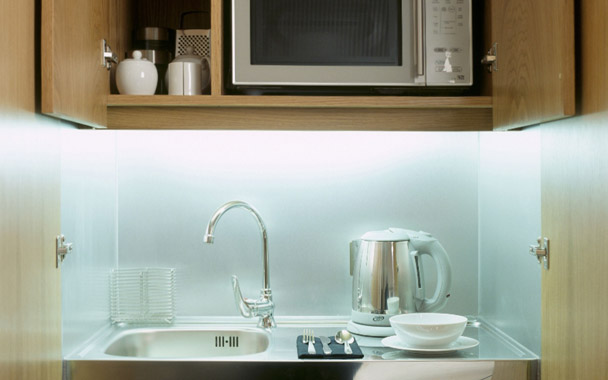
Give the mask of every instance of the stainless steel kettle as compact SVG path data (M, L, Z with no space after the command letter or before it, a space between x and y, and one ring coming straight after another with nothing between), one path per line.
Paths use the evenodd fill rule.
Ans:
M367 232L358 240L352 241L350 245L351 255L351 273L353 277L352 300L352 322L363 325L374 326L390 326L389 317L398 314L416 312L427 312L437 310L447 302L451 285L451 266L446 252L441 245L431 234L396 228L389 228L388 230ZM437 282L433 298L426 298L425 291L424 273L422 262L422 255L430 255L436 264Z

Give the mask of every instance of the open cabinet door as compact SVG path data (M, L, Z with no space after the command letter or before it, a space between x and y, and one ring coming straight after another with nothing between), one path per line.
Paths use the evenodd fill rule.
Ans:
M536 124L575 115L575 97L574 0L491 0L492 40L495 44L496 65L492 73L493 103L493 123L495 129L511 129Z
M107 97L109 93L109 72L103 64L103 53L102 48L103 40L109 38L108 0L42 0L41 21L41 76L42 112L55 117L94 127L105 127L107 123Z

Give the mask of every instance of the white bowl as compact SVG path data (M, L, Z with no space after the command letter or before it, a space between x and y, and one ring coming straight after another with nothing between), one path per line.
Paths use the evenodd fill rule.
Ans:
M459 315L436 313L411 313L398 315L391 317L389 321L399 339L407 346L416 347L444 347L457 340L462 334L466 326L467 318Z

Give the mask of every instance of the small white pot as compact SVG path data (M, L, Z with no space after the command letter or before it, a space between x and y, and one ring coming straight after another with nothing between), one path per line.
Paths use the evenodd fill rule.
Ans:
M188 46L185 54L177 56L169 65L170 68L167 72L164 79L166 84L169 89L170 95L197 95L203 93L210 84L210 63L208 58L194 54L194 47ZM200 82L200 85L186 82L182 85L176 85L177 83L185 80L184 77L190 78L186 80L195 80L194 77ZM199 72L196 76L188 72L195 67L191 65L195 65ZM173 78L170 77L171 65L173 65ZM194 89L188 92L187 88ZM171 88L173 82L173 91Z
M143 57L141 51L135 50L133 53L133 59L126 59L119 63L116 73L116 83L120 94L129 95L153 95L156 90L158 78L158 73L154 64Z

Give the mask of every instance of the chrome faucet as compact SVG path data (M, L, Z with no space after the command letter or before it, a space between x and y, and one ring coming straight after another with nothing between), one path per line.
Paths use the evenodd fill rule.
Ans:
M262 287L260 298L256 299L245 298L242 296L237 275L232 275L232 283L235 300L239 310L244 317L249 318L256 316L259 317L258 326L264 328L271 328L277 326L273 316L274 308L274 304L272 300L272 293L270 288L269 279L268 239L265 225L261 217L255 208L245 202L239 201L231 201L221 206L212 216L207 226L204 241L205 243L212 244L214 240L214 231L217 223L222 216L229 210L233 208L243 208L249 211L255 218L257 222L261 233L262 241L263 267L263 289Z

